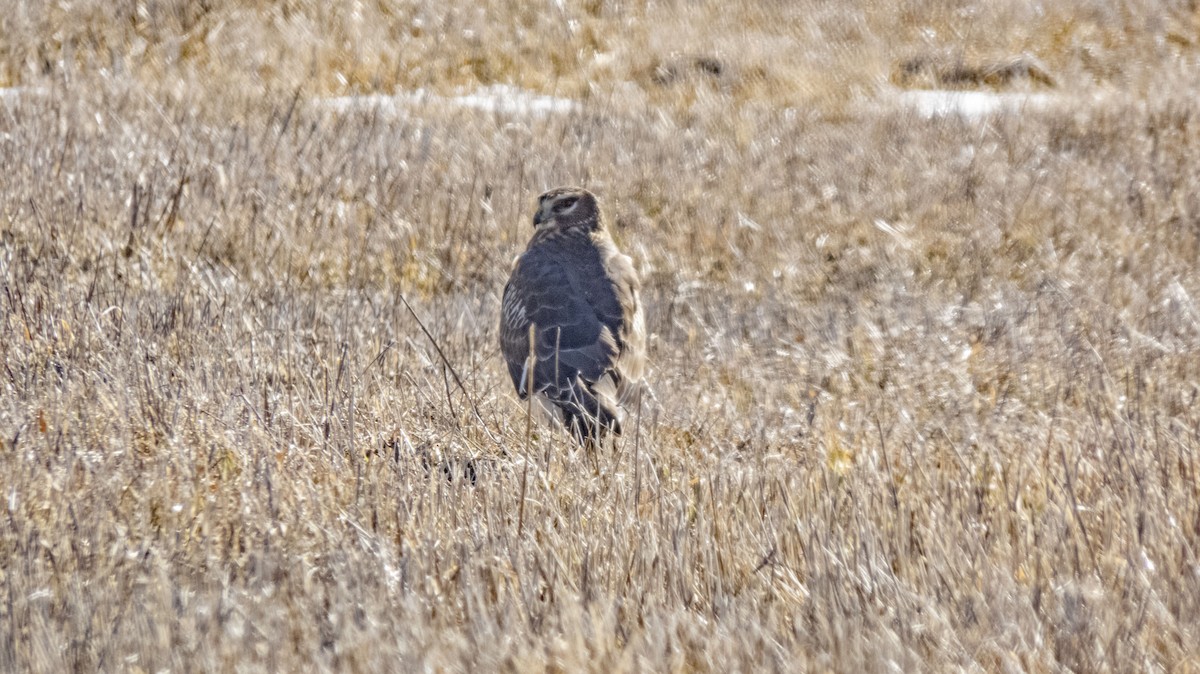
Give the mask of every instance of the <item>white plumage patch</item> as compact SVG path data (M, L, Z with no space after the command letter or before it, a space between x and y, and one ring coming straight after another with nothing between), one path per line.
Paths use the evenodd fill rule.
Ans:
M526 324L526 311L523 302L514 294L510 294L504 301L502 309L505 321L511 328L519 328Z

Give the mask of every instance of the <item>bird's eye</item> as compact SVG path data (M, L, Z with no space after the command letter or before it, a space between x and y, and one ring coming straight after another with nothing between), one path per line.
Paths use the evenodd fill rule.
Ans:
M578 199L575 196L558 202L554 205L553 210L556 212L562 212L570 208L575 205Z

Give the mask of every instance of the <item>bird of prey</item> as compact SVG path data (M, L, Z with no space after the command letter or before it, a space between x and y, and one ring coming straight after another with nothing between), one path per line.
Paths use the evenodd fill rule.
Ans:
M563 424L584 447L597 447L609 433L620 435L624 407L639 392L645 363L645 328L639 300L639 280L629 257L619 252L607 230L595 196L586 189L565 186L541 194L533 221L535 231L525 251L516 260L503 295L499 342L510 374L522 401L532 394L552 411L556 410Z

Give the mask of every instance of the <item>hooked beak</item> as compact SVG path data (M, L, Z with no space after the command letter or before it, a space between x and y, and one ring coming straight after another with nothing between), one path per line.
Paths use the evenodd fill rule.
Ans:
M534 227L538 226L544 222L549 219L545 213L545 209L539 208L535 214L533 220Z

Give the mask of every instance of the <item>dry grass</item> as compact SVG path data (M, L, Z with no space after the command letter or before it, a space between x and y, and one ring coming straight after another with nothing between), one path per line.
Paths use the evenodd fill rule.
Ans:
M0 81L29 89L0 103L0 353L0 671L128 670L627 671L1198 671L1200 662L1200 132L1197 9L1185 2L1082 0L1045 9L1038 2L718 3L484 3L445 10L436 2L79 2L20 4L0 20ZM498 295L540 189L581 182L601 193L621 244L634 255L645 281L657 407L593 469L560 432L526 426L494 344ZM1051 81L978 81L977 86L1052 89L1070 104L995 120L922 119L887 102L908 62L917 86L1032 55ZM416 105L406 114L330 114L311 97L420 88L444 93L501 82L583 100L580 113L525 118Z

